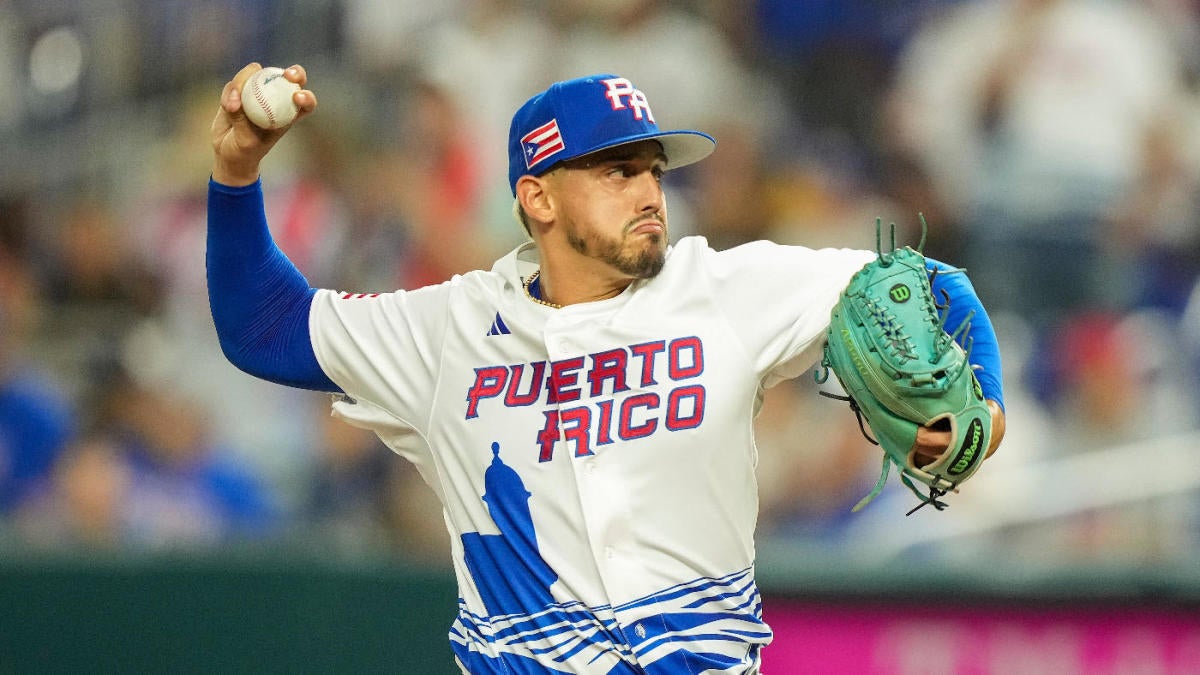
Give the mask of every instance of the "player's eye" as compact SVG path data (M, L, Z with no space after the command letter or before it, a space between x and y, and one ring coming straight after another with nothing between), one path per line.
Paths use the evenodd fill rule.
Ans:
M615 164L608 170L608 175L614 178L628 178L635 175L636 171L628 164Z
M657 164L648 168L630 163L620 163L612 165L606 172L606 175L614 179L627 179L635 177L644 172L648 171L656 181L661 183L666 170L665 166Z

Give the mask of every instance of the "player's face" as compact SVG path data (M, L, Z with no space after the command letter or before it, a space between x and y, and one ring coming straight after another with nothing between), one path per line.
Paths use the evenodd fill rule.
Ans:
M661 179L666 170L666 157L657 141L644 141L597 152L563 164L556 172L561 209L559 218L567 242L577 253L607 264L623 275L635 278L652 278L663 268L668 241L666 206Z

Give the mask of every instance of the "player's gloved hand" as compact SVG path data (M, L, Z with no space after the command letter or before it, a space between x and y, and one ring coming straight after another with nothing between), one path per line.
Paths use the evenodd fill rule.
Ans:
M868 439L884 450L881 476L872 492L853 508L857 511L881 492L893 465L901 471L900 480L922 499L921 505L930 504L940 510L946 506L940 497L955 491L979 469L984 459L995 450L1003 433L1003 414L995 402L987 400L969 357L970 339L965 348L956 341L970 330L971 312L951 334L944 330L950 311L948 294L939 300L933 295L927 263L919 248L896 248L893 234L892 251L884 252L877 221L878 256L854 275L833 310L817 382L823 382L832 370L846 392L845 397L825 392L821 394L848 401ZM927 495L918 489L913 481L927 485Z
M953 435L949 431L923 426L918 428L913 449L916 455L914 462L920 467L934 461L945 453L953 439ZM992 418L992 434L985 458L991 457L1002 441L1005 431L1005 414L999 404L992 400L987 400L986 403Z
M219 183L231 186L242 186L252 184L258 179L260 162L290 127L272 130L259 128L249 121L242 108L241 91L247 79L254 73L262 69L260 63L250 63L241 69L223 88L220 100L220 107L211 126L211 139L214 152L213 179ZM302 87L292 97L299 110L297 120L313 112L318 104L315 94L306 88L307 78L305 69L298 64L285 69L284 77Z

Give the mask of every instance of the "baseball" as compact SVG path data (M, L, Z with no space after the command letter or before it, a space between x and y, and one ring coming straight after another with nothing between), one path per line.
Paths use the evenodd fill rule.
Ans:
M242 91L242 105L247 118L258 127L265 129L277 129L288 126L295 118L299 111L292 98L294 93L300 90L299 85L286 79L282 68L274 67L266 67L252 75L246 82Z

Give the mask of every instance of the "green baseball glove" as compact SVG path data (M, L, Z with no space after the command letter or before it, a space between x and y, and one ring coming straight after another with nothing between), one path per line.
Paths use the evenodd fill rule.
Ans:
M923 501L908 514L927 504L941 510L947 505L939 499L972 476L983 462L992 432L992 418L965 351L955 340L969 329L971 314L951 335L944 330L948 304L939 304L933 296L923 254L924 232L918 250L895 248L895 225L891 226L892 252L882 253L881 224L877 222L877 258L855 273L833 310L817 382L825 382L831 369L848 396L844 397L821 391L822 395L849 401L862 429L864 419L875 439L863 428L864 436L884 450L882 475L872 491L853 508L856 512L881 493L893 464L900 470L902 482ZM922 425L950 431L952 440L945 452L934 461L918 466L914 450L917 431ZM928 494L923 494L912 481L928 485Z

